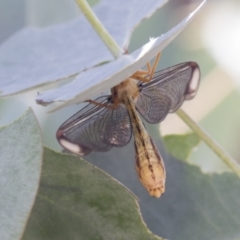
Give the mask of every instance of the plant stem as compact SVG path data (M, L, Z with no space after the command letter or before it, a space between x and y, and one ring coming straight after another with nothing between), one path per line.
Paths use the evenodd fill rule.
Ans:
M216 143L200 126L195 122L181 109L179 109L176 113L199 137L202 140L208 145L210 149L216 153L219 157L219 158L223 160L228 167L240 177L240 165L236 163L234 159L233 159Z
M77 3L81 10L92 26L98 34L108 48L109 50L115 58L120 57L118 56L122 55L123 51L118 45L112 37L105 28L97 17L94 13L89 5L86 1L87 0L76 0Z

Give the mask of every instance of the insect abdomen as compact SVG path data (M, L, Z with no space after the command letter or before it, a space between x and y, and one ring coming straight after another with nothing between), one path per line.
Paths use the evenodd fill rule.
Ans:
M151 196L160 197L165 190L165 183L166 175L163 161L160 154L155 146L151 138L151 143L154 148L148 149L146 149L140 153L136 152L136 169L140 180L144 187L146 187L148 191Z

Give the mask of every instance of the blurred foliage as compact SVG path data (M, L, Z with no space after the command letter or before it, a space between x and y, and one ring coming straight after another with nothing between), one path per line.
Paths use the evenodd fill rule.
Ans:
M182 135L168 135L163 137L164 144L167 150L170 154L176 158L184 161L188 161L188 158L193 148L197 146L200 142L200 140L197 135L196 135L193 133L188 133L190 134Z

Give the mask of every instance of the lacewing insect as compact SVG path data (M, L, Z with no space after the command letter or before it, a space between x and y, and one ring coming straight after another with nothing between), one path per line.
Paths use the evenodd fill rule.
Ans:
M160 197L165 190L166 173L163 160L155 144L147 132L145 127L139 115L149 123L154 124L161 122L165 118L167 114L176 111L182 104L184 100L189 100L193 98L197 91L200 79L200 70L196 62L187 62L179 64L157 72L155 70L160 54L158 54L153 65L147 64L147 71L141 70L138 71L130 77L111 89L111 95L99 97L94 101L88 99L89 104L74 115L61 125L56 134L58 141L63 147L69 151L79 155L86 155L93 151L97 151L104 152L109 150L113 147L124 147L130 140L133 132L134 138L136 165L138 176L142 184L148 191L151 196Z

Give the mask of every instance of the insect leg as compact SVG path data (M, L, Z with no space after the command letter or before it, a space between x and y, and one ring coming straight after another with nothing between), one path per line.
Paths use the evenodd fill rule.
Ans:
M97 102L93 100L87 100L84 102L88 102L94 105L99 106L105 108L111 109L112 110L116 109L117 105L115 103L111 105L108 105Z
M150 82L154 74L158 63L161 55L161 51L160 54L159 52L155 58L153 65L150 72L149 80Z
M137 80L138 80L142 82L149 82L148 78L137 75L133 75L132 77Z
M131 77L142 82L150 82L154 74L158 63L160 58L161 53L158 53L154 61L153 66L148 62L146 65L147 67L147 71L143 70L139 70L132 75Z

